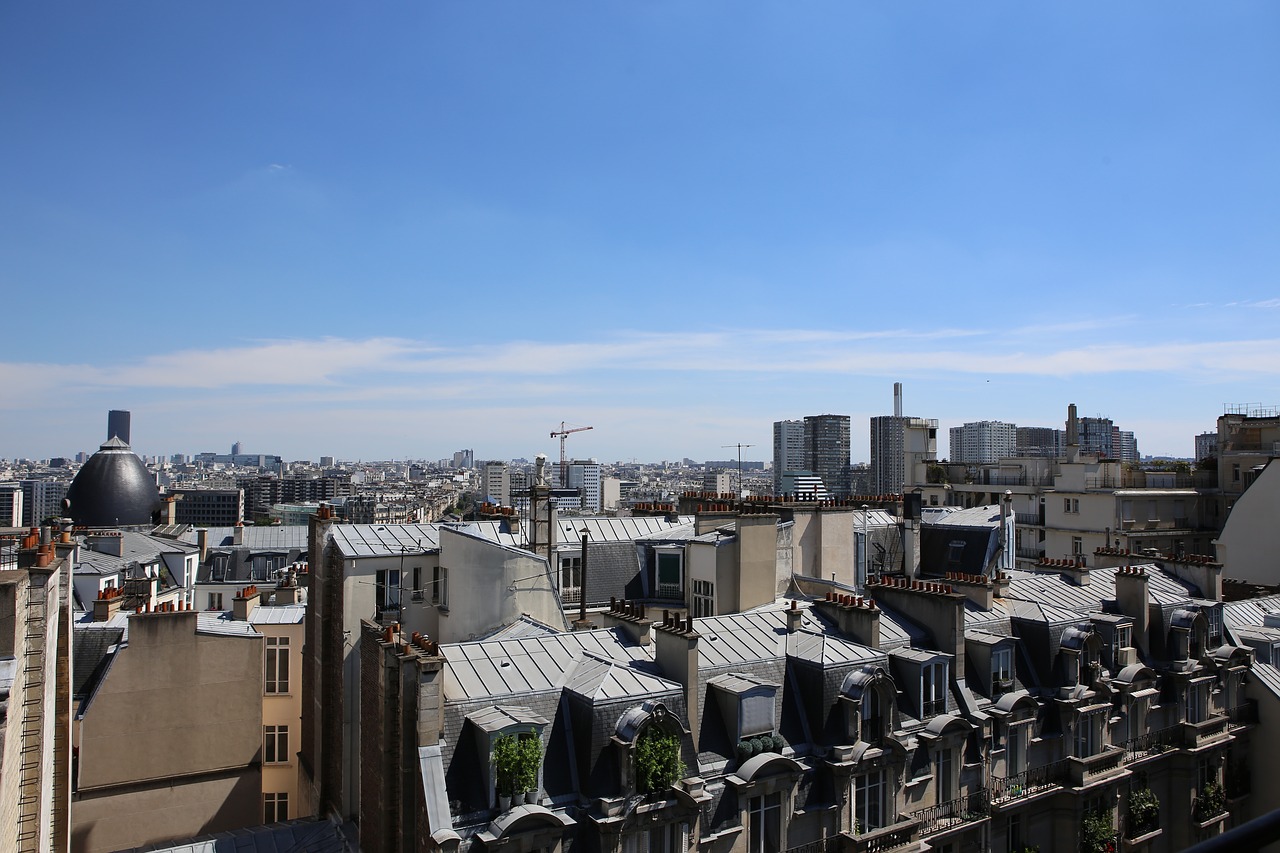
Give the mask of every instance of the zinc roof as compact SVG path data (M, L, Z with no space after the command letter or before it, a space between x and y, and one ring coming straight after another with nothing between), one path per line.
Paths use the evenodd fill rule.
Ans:
M220 612L206 612L197 612L197 633L214 634L229 636L261 637L250 622L233 619L230 611Z
M254 550L287 550L296 548L305 551L308 546L309 525L247 525L242 528L242 546ZM209 548L221 548L234 547L235 527L209 527L207 532ZM198 543L197 528L190 528L181 534L180 541L193 545Z
M249 624L299 624L304 621L306 612L306 604L291 604L287 605L266 605L256 607L249 615Z
M576 664L565 684L565 688L586 698L597 700L619 699L650 694L679 691L683 688L680 684L643 671L623 662L588 654Z

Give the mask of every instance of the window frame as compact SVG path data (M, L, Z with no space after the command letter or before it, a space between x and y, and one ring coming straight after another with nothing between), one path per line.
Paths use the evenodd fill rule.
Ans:
M748 822L748 838L747 853L782 853L783 848L782 791L776 791L749 797L747 802ZM770 816L775 823L770 827Z
M290 643L288 637L280 637L266 636L264 644L264 694L273 696L290 695Z
M263 806L264 824L283 822L289 820L288 813L288 792L263 792Z
M869 833L888 826L892 822L891 805L888 795L888 782L884 768L880 768L853 776L852 788L854 830L857 835Z
M946 713L948 705L947 696L949 681L948 662L944 660L937 660L920 665L920 690L919 719L923 721L931 717Z
M273 766L290 764L289 743L289 725L263 725L263 764Z
M683 550L678 548L668 549L655 549L654 580L654 587L657 598L684 600L685 579ZM675 583L663 581L664 567L664 562L668 564L668 569L673 562L677 579Z

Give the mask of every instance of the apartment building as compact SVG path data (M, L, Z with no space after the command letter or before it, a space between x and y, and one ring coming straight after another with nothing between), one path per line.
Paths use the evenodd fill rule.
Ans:
M774 495L783 495L791 490L785 485L787 475L808 474L805 447L805 426L803 420L782 420L773 423L773 469Z
M846 497L851 494L850 459L850 416L826 414L828 415L805 416L804 421L804 442L805 462L804 469L821 479L829 493L836 497Z
M245 499L243 489L174 489L169 494L175 499L174 510L174 523L208 527L231 527L245 520Z
M997 421L980 421L967 423L950 429L950 461L954 463L981 464L997 463L1000 459L1016 456L1018 427L1014 424Z
M894 414L890 416L875 416L870 419L870 447L873 487L876 494L902 494L908 484L917 484L926 482L926 466L937 459L937 420L903 416L901 383L894 383Z

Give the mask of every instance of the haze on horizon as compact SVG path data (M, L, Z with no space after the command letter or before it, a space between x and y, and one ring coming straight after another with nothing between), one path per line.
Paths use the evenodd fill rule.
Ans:
M867 459L867 418L891 412L893 381L903 381L908 412L947 426L984 418L1060 428L1069 402L1135 432L1142 454L1186 456L1227 405L1280 403L1280 99L1279 7L1269 3L898 4L673 2L415 3L373 9L333 3L80 3L0 5L0 98L10 122L0 147L0 265L9 343L0 362L0 457L41 457L97 448L111 407L132 410L135 448L146 455L244 448L293 458L441 458L465 446L484 459L559 453L548 433L563 421L596 428L570 438L570 453L606 461L728 458L739 441L770 459L771 421L829 412L852 416L854 461Z

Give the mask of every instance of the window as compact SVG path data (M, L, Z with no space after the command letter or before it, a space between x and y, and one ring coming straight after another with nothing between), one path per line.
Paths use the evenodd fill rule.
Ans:
M1128 648L1132 646L1132 628L1128 625L1121 625L1116 628L1114 645L1117 649L1124 648Z
M560 557L560 592L563 603L568 604L579 603L581 596L581 557L577 555L571 556L565 555Z
M424 597L422 587L422 566L414 566L412 570L412 600L417 601L422 601Z
M884 769L854 777L854 815L856 823L855 832L866 833L886 826L889 819L887 804L887 787Z
M1222 614L1221 610L1216 607L1208 607L1203 609L1208 628L1207 632L1210 645L1215 647L1221 644L1223 635Z
M749 853L778 853L782 850L781 825L781 793L776 792L748 799L749 825Z
M286 822L289 818L288 811L288 793L264 793L264 823Z
M693 590L692 604L694 618L708 617L715 615L714 602L714 583L710 581L695 580L692 582Z
M376 578L377 610L382 611L399 608L400 603L400 569L390 569L388 570L377 570Z
M1134 520L1133 511L1133 500L1121 500L1121 506L1122 520L1126 522L1131 522Z
M443 607L448 607L447 568L439 566L433 567L433 574L431 596L431 604Z
M1198 789L1202 791L1208 784L1217 782L1217 767L1212 759L1201 759L1198 764L1197 780L1198 782Z
M951 749L942 749L935 755L935 786L937 803L949 803L955 796L954 762Z
M1186 722L1191 723L1199 723L1204 721L1207 715L1207 684L1193 684L1188 687L1186 693Z
M288 732L288 726L270 726L264 726L264 755L263 760L265 764L284 763L289 761Z
M1006 827L1007 853L1023 853L1024 849L1022 819L1022 815L1018 813L1012 813L1008 815Z
M994 650L992 654L992 695L997 696L1011 689L1013 683L1012 660L1012 650L1008 648L1000 648Z
M266 654L264 670L265 676L264 693L269 694L287 694L289 690L289 639L285 637L269 637L265 638Z
M642 846L647 840L647 851L636 851L636 853L684 853L688 846L688 824L680 823L672 823L653 828L647 832L647 838L638 839Z
M881 698L878 692L874 687L869 686L864 689L860 706L861 730L861 739L870 743L876 743L882 738L885 730L885 723Z
M1025 740L1029 727L1025 725L1010 726L1008 732L1006 750L1006 776L1012 776L1025 771L1025 759L1026 753Z
M657 557L657 593L659 598L683 598L682 561L681 554L674 552L658 552Z
M1078 499L1068 498L1064 498L1064 512L1078 514L1080 511Z
M948 543L948 555L947 560L949 565L960 565L962 561L965 544L964 540L954 540Z
M208 610L213 611L219 611L223 610L223 595L220 591L216 593L208 593Z
M1084 552L1082 537L1072 537L1072 554L1075 556L1082 556Z
M1075 736L1075 757L1085 758L1097 754L1101 748L1101 731L1103 719L1103 714L1099 713L1077 716Z
M946 709L947 667L945 662L939 662L926 665L921 669L921 720L944 713Z

